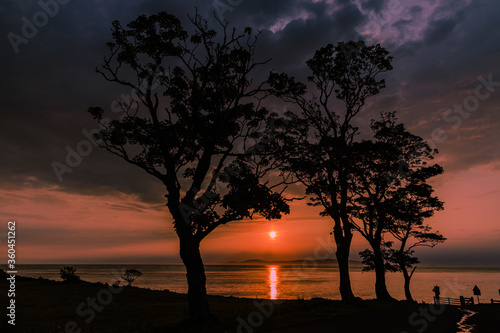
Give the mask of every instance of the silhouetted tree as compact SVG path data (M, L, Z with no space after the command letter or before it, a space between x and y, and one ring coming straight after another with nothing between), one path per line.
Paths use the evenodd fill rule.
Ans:
M122 277L122 279L128 283L128 286L132 286L131 285L138 277L142 276L142 273L139 271L135 269L125 269L123 273L121 277Z
M381 251L384 262L384 268L386 272L395 272L399 271L399 266L395 264L391 259L391 250L392 242L386 242L381 245ZM369 249L366 249L358 253L362 259L362 264L365 265L361 270L365 272L371 271L375 271L376 267L375 260L375 256L373 251Z
M393 236L401 242L398 249L390 249L390 255L388 259L394 264L398 266L398 271L402 271L405 280L404 285L405 296L408 301L413 301L410 288L410 282L414 272L419 262L418 258L414 255L414 248L419 247L433 247L440 243L444 242L447 239L437 231L434 233L429 225L423 225L423 221L417 218L412 220L405 221L401 221L390 230Z
M76 275L76 268L70 266L66 266L61 269L60 270L60 275L63 281L71 283L81 282L80 276Z
M361 142L354 145L353 158L356 162L353 168L354 172L352 191L354 192L353 203L350 208L354 219L352 225L369 243L373 252L366 252L361 254L365 261L372 263L376 274L376 294L378 299L387 300L393 299L387 291L385 279L385 271L389 268L392 272L391 261L387 259L390 251L382 249L385 243L384 236L391 231L396 235L401 231L400 227L408 226L409 221L415 223L433 215L434 211L442 209L443 203L434 196L432 186L427 183L428 179L442 173L443 169L438 165L428 165L437 151L432 149L421 138L407 131L403 124L398 123L394 113L385 113L379 121L373 121L371 126L374 132L374 139ZM405 265L411 263L410 257L406 260L401 257Z
M334 221L333 234L337 246L336 255L339 267L340 281L339 291L343 300L354 300L354 296L351 287L349 273L349 258L353 229L348 209L351 198L350 185L353 163L351 156L351 149L358 130L351 122L360 113L369 97L377 94L385 85L385 81L378 76L392 69L390 56L386 50L379 45L368 46L362 41L339 42L336 46L330 44L317 50L312 58L306 62L313 75L307 78L311 85L310 89L304 84L286 74L271 73L269 80L273 94L298 106L301 112L299 116L290 113L286 114L288 122L281 138L281 153L275 156L281 163L281 171L293 174L298 181L305 185L313 206L323 206L321 215L331 217ZM332 102L337 98L344 106L335 110Z
M267 219L278 219L290 209L283 197L268 182L260 181L269 169L266 160L260 158L260 132L269 114L260 104L261 85L253 83L251 76L256 67L265 63L254 60L257 37L249 27L241 33L229 28L227 22L221 22L219 31L209 28L207 22L198 13L190 19L190 32L186 31L177 17L162 12L148 17L142 15L124 27L117 21L113 22L112 34L114 41L109 43L110 55L104 58L104 63L98 71L106 80L134 89L135 99L117 101L124 114L121 118L106 122L101 107L91 107L89 111L101 124L100 145L109 151L157 178L166 188L167 207L173 218L174 229L180 239L180 255L187 271L189 308L191 321L199 323L208 321L211 317L206 291L206 278L199 243L216 228L229 222L260 215Z

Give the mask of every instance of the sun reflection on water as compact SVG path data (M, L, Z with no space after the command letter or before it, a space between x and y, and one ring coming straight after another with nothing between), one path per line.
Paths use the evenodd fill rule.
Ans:
M270 298L273 300L277 299L278 293L277 284L278 286L278 281L277 274L278 268L276 267L269 267L269 274L270 294Z

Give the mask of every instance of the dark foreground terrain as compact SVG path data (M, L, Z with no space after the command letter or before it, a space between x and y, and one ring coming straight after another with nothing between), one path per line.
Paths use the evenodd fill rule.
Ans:
M252 333L257 332L280 333L309 332L313 333L330 332L384 332L411 333L418 332L435 333L457 332L457 322L462 318L462 312L458 307L449 306L442 308L427 304L412 304L404 302L385 303L374 301L362 301L348 304L337 301L321 299L285 301L275 301L213 296L210 297L211 309L217 317L211 324L203 327L190 326L183 320L188 316L187 295L165 291L156 291L133 287L117 288L104 284L82 283L70 284L42 279L35 279L16 277L16 306L15 329L5 321L8 302L7 294L8 286L6 279L2 277L0 281L0 298L2 322L0 328L0 332L46 333L59 332L121 332L169 332L178 333L189 332ZM482 305L472 309L479 313L470 319L470 323L475 325L474 333L499 332L500 304L494 305Z

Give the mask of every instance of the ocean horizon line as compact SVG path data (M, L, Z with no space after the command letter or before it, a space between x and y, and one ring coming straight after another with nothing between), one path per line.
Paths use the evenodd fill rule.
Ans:
M88 262L84 263L72 262L66 262L64 263L27 263L17 264L16 267L29 266L121 266L125 265L130 266L158 266L173 265L184 266L182 262L146 263L130 262L118 263L114 262L102 263L92 263ZM224 265L244 266L247 265L252 266L285 265L298 265L305 260L281 261L267 261L261 260L257 261L249 260L244 261L216 262L206 262L205 266ZM500 269L500 265L458 265L454 264L446 265L424 265L418 265L418 269L441 269L445 268L452 269ZM336 262L332 261L324 262L318 262L318 266L336 266ZM355 261L351 261L349 266L364 266L361 262ZM0 268L5 270L7 265L1 264ZM311 268L315 267L307 266Z

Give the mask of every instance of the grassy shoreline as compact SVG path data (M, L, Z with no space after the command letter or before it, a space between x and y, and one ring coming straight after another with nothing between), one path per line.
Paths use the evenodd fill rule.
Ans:
M134 287L114 288L106 284L85 282L72 284L44 279L16 277L16 332L50 333L55 332L98 332L192 332L249 333L260 332L279 333L306 332L310 329L314 332L417 332L425 327L425 332L456 332L456 324L462 317L462 310L453 306L446 306L443 310L428 304L413 304L405 302L387 303L370 300L351 303L322 299L276 301L231 297L209 296L211 308L217 319L209 325L202 327L191 326L184 321L188 314L187 295L172 292L144 289ZM497 317L494 313L500 313L500 306L482 305L472 310L482 314L471 318L477 332L494 332ZM3 313L8 300L7 294L2 291L0 298ZM11 332L6 330L11 326L6 323L6 314L2 314L2 332ZM7 280L3 277L0 282L1 291L8 290Z

